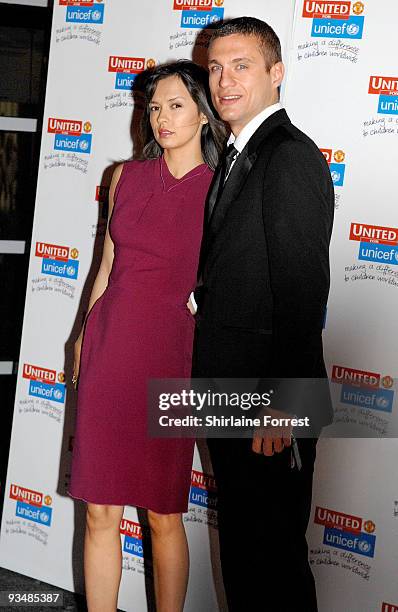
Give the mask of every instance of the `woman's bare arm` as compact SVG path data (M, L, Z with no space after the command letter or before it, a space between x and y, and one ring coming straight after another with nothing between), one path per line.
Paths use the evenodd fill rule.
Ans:
M109 227L109 223L112 213L114 205L114 199L115 189L120 177L123 168L123 164L119 164L114 170L109 192L109 209L107 227L104 243L102 257L100 265L90 296L87 313L82 328L74 346L74 365L72 382L76 385L80 367L80 362L81 348L86 320L94 304L101 296L107 287L110 273L112 268L114 256L114 247L113 242L110 236Z
M114 257L114 246L109 231L109 223L112 213L114 205L114 197L115 189L120 177L123 168L123 164L119 164L114 170L109 192L109 210L107 228L105 237L101 262L91 293L86 318L94 304L104 292L108 284L109 275L111 271Z

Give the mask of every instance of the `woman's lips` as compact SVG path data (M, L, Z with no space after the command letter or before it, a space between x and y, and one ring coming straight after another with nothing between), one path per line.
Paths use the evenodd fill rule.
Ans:
M174 133L168 130L159 130L159 136L162 137L168 137L172 135Z

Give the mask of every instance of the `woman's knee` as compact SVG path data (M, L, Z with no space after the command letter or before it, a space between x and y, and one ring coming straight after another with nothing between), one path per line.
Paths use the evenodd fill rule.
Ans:
M102 505L89 503L87 504L86 523L90 530L103 531L112 529L119 530L121 519L123 515L123 507L108 505Z
M176 514L160 514L150 510L148 510L148 520L151 531L153 535L165 536L171 533L176 530L180 529L182 525L182 516L180 513Z

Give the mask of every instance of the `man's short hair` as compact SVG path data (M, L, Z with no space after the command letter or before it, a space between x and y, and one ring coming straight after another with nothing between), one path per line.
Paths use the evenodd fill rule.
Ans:
M263 51L267 72L276 63L282 61L281 46L280 41L274 30L265 22L259 19L252 17L243 16L223 22L215 28L209 44L218 38L236 34L256 37L259 43L262 53Z

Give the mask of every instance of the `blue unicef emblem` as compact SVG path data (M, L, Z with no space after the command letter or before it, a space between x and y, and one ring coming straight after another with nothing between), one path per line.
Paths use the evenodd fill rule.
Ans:
M347 32L350 36L354 37L355 36L359 33L360 29L359 25L354 23L351 23L347 28Z
M89 149L90 143L85 139L81 139L80 142L80 149L83 151L87 151L88 147Z
M358 545L359 550L363 553L366 554L372 549L371 544L366 540L359 540Z

